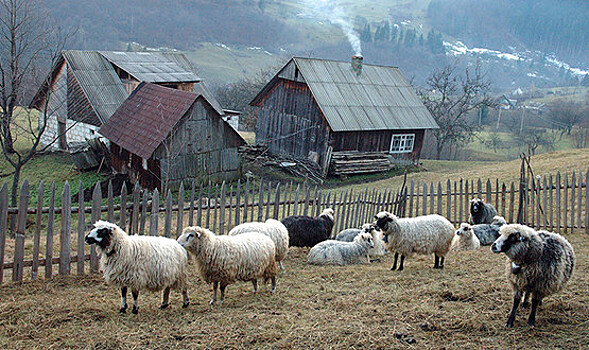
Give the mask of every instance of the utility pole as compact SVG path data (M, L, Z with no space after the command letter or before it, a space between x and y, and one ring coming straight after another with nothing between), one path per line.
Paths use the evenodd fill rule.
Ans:
M499 129L501 116L502 110L502 108L499 108L498 119L496 129L497 130Z
M519 133L521 134L523 130L524 119L525 111L525 106L522 106L522 114L521 118L520 129Z

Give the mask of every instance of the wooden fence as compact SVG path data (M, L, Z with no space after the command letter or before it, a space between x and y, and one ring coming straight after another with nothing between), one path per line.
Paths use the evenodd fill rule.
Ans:
M345 228L358 227L367 222L371 222L378 211L386 210L408 217L434 213L441 214L456 224L468 220L469 199L477 196L494 205L507 222L518 222L563 233L576 229L589 233L588 189L589 171L544 177L528 183L501 183L497 180L463 180L429 183L412 181L399 189L379 189L366 187L360 190L323 190L303 184L250 181L217 185L192 183L188 191L182 183L178 193L162 196L156 191L150 193L138 187L129 190L123 185L120 196L114 197L113 184L109 184L107 193L103 194L98 183L94 189L91 203L84 203L82 183L73 204L70 185L67 181L61 194L56 193L55 183L48 189L40 182L36 202L30 205L30 189L26 179L20 189L18 207L8 207L8 188L5 183L0 190L0 285L11 269L13 281L22 281L27 275L32 279L39 278L39 269L43 266L44 278L51 278L54 274L69 275L73 266L77 274L98 271L98 260L95 249L84 244L84 236L94 222L100 219L114 222L131 234L177 236L185 226L199 225L210 229L218 234L225 234L233 227L244 222L265 220L269 218L281 219L290 215L318 215L324 208L331 207L335 212L334 234ZM16 233L10 233L9 220L15 220ZM61 204L58 208L55 199L61 195ZM42 206L47 196L49 207ZM53 265L58 265L57 271L53 271Z

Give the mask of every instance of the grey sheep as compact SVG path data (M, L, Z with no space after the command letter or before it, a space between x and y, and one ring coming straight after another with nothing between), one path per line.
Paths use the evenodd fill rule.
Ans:
M369 256L373 258L377 258L384 255L388 252L385 247L384 236L382 232L374 223L368 223L363 225L361 229L356 229L354 228L341 231L336 237L336 241L348 242L352 242L356 236L363 232L372 235L374 244L374 247L369 249Z
M490 224L484 224L472 225L468 224L472 229L477 238L479 239L480 245L484 246L491 245L500 235L499 231L502 226L508 224L503 217L496 215Z
M527 299L532 295L532 305L527 324L534 327L537 308L543 298L557 292L563 288L572 275L575 263L575 254L572 246L565 238L558 234L545 231L536 231L529 227L517 224L503 225L500 231L501 235L491 246L492 253L505 253L508 257L506 265L506 276L514 292L514 297L512 309L506 324L508 328L513 327L517 309L525 292L523 307L527 307Z
M494 216L498 215L497 211L493 205L489 203L485 203L482 199L478 198L474 198L470 200L470 206L469 210L470 214L469 218L469 222L471 225L482 224L490 224L493 220Z
M374 246L372 235L368 233L361 233L354 238L353 242L345 242L333 240L322 241L310 249L307 260L309 264L324 265L338 265L361 264L365 264L369 263L368 250Z

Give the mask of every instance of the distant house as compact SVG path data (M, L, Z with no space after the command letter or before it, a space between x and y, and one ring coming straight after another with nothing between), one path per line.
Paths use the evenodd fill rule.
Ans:
M53 142L52 148L67 149L70 143L97 137L97 131L110 117L136 87L143 81L185 91L199 90L213 99L202 84L201 79L194 73L190 64L183 54L175 52L122 52L100 51L63 51L60 58L33 99L31 107L47 111L50 117L40 144L44 146ZM49 101L45 101L49 94Z
M516 109L516 104L517 106L518 101L514 99L510 99L505 96L506 95L502 95L497 98L497 107L501 109L507 110L511 110Z
M110 141L110 150L113 166L118 172L128 174L133 182L138 181L143 188L160 190L168 184L172 186L188 179L220 181L236 179L240 174L240 161L237 148L245 143L242 137L226 122L222 119L223 112L216 102L211 101L205 94L183 91L143 82L134 91L121 105L98 131Z
M413 162L419 159L423 142L425 130L438 128L436 122L397 67L362 65L361 57L353 56L352 63L346 62L294 57L283 67L259 93L250 104L257 108L256 143L268 145L271 154L286 154L296 157L311 157L326 171L332 160L343 154L353 153L366 154L378 152L389 155L384 158L403 163Z

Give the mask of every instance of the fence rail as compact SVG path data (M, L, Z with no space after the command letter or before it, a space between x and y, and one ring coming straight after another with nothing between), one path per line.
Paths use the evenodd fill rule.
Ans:
M72 198L70 185L67 181L61 194L56 193L55 183L47 191L43 183L39 184L36 203L31 207L29 182L25 180L20 188L18 205L14 208L8 207L8 187L5 183L0 189L0 285L11 271L12 281L22 281L27 275L32 279L39 279L39 268L44 267L44 278L51 278L54 274L69 275L74 267L77 274L98 271L98 259L94 247L84 246L84 236L93 222L102 219L116 223L131 234L177 236L185 226L196 225L206 227L219 234L224 234L240 223L251 221L263 221L269 218L281 219L290 215L318 215L324 208L331 207L335 212L334 234L345 228L361 226L364 222L370 222L378 211L386 210L407 217L436 213L446 217L455 224L468 220L469 199L477 196L494 205L507 222L520 222L530 226L568 233L575 229L589 233L588 189L589 175L588 171L552 175L505 184L496 180L458 180L433 183L411 181L396 189L333 190L327 191L304 184L248 181L217 185L192 183L188 192L181 183L178 194L167 193L163 196L156 190L151 194L137 186L129 191L123 184L120 195L115 197L112 184L103 197L100 184L95 185L91 202L84 203L82 183L77 195ZM61 195L61 207L56 206L57 197ZM10 225L16 228L14 232L9 230ZM43 206L48 197L49 206ZM52 265L58 265L56 272Z

